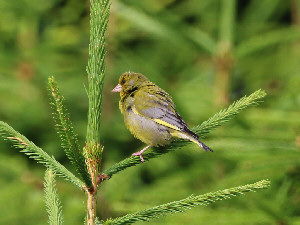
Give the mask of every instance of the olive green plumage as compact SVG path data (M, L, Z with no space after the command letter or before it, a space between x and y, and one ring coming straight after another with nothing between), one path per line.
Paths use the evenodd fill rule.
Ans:
M198 136L189 129L184 121L176 111L175 106L170 95L162 89L150 81L142 74L131 72L127 72L122 74L119 80L119 83L112 92L120 92L121 99L119 103L120 112L124 115L124 120L127 127L134 136L150 146L164 146L170 143L175 138L190 140L206 150L212 150L203 143L199 141ZM141 155L143 152L141 154L137 154L143 159Z

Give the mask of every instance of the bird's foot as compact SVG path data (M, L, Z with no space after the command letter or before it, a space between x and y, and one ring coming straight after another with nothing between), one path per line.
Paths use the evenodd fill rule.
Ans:
M138 151L140 152L133 153L132 156L139 156L141 160L142 164L144 161L144 159L142 155L143 153L143 151Z
M142 155L150 146L149 144L148 146L147 146L141 150L137 152L132 154L132 156L139 156L141 160L142 163L145 161Z

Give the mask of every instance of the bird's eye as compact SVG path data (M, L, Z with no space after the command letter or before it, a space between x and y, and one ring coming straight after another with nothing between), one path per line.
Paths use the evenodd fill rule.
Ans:
M125 82L125 79L122 79L120 83L122 86Z

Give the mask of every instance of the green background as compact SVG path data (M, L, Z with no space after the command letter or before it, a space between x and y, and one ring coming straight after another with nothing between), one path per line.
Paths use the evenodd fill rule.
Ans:
M145 146L133 137L126 128L118 108L119 95L109 92L117 84L120 74L126 71L133 71L142 73L172 95L178 111L190 127L197 125L234 101L259 89L264 89L268 95L259 106L249 108L202 140L216 152L207 154L192 144L182 149L121 172L103 186L99 194L97 213L101 219L112 218L160 204L184 198L192 194L196 195L254 182L263 179L270 179L272 184L269 189L205 206L199 206L183 214L177 214L152 221L148 224L281 224L300 224L300 61L300 0L203 0L127 0L119 1L113 0L108 32L107 54L101 134L104 147L103 167L107 168ZM71 166L59 145L59 138L55 132L46 89L47 77L54 75L64 95L77 133L83 146L86 132L88 102L84 87L87 83L86 67L88 56L89 32L89 2L76 0L16 0L0 2L0 120L5 121L72 170ZM0 150L0 224L46 224L47 216L43 198L43 179L45 168L17 151L1 139ZM82 224L85 213L85 194L58 177L57 182L58 192L62 201L65 224Z

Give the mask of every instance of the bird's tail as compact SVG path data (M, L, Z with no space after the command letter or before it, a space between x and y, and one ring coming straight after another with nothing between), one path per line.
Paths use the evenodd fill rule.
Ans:
M213 152L213 150L202 142L197 138L193 137L192 136L189 140L195 143L206 151L208 151L208 150L212 152Z
M214 151L209 147L199 140L199 136L193 132L188 129L187 129L183 131L186 131L184 132L179 132L173 133L172 132L173 136L191 141L195 143L206 151L208 151L208 150L212 152Z

